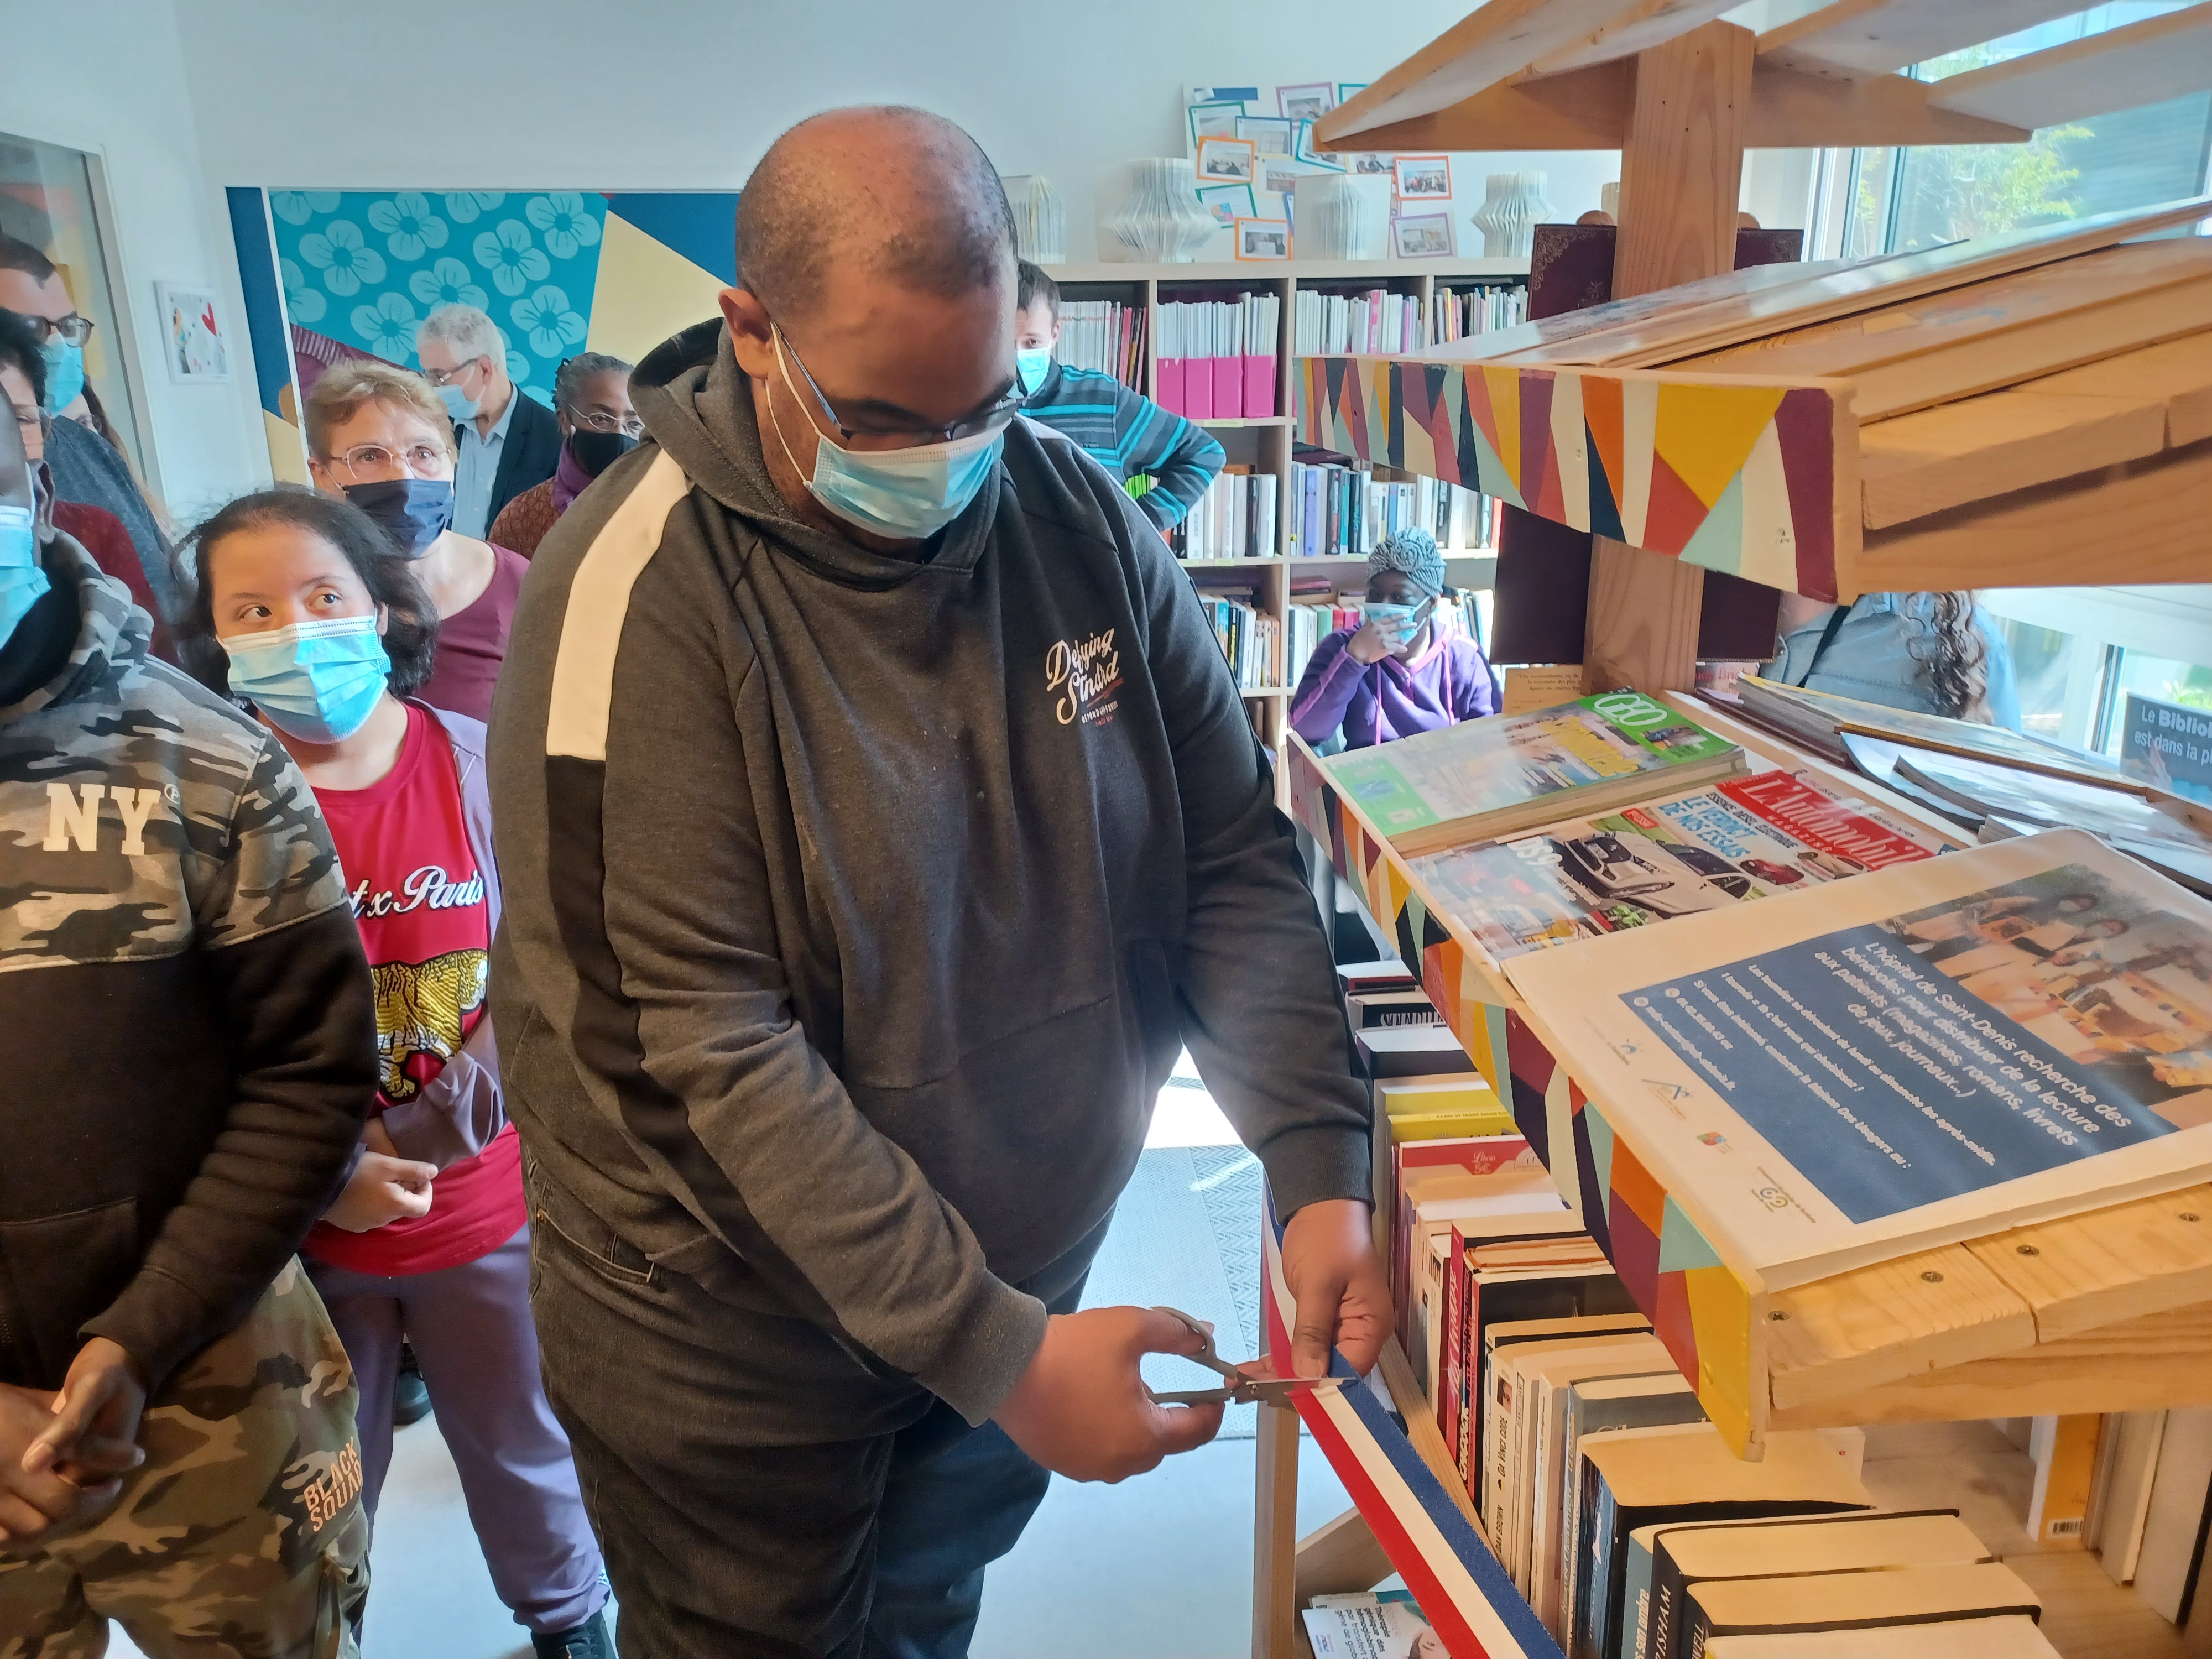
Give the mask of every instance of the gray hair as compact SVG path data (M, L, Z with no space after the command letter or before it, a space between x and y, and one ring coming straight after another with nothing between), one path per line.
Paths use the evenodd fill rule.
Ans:
M1431 532L1410 526L1395 532L1370 553L1367 562L1370 577L1391 571L1401 574L1430 597L1440 596L1445 586L1446 562Z
M485 312L473 306L453 302L433 311L417 331L418 349L422 340L440 341L447 345L457 360L464 362L480 357L489 358L496 368L505 370L506 341L504 335Z
M626 377L633 372L633 364L609 354L586 351L563 361L557 368L554 388L554 404L556 410L573 406L579 388L585 379L603 373L616 373Z

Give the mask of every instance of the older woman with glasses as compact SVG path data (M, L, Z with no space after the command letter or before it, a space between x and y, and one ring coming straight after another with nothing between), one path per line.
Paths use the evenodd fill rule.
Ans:
M563 441L554 477L515 496L500 513L489 529L491 541L529 560L547 532L592 479L638 444L644 427L631 404L628 387L633 365L605 353L584 352L561 363L555 380L555 412Z
M428 593L439 619L434 669L416 694L430 706L487 721L526 560L505 548L453 531L456 452L451 422L441 400L420 375L376 360L354 360L333 366L319 376L305 403L304 421L313 481L325 493L344 496L375 520L414 565L413 574Z

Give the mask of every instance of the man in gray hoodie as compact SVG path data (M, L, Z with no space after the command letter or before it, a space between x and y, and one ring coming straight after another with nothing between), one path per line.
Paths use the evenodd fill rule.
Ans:
M1270 1179L1297 1318L1291 1364L1373 1364L1390 1316L1369 1239L1369 1124L1322 933L1239 696L1186 578L1125 492L1066 440L1014 416L1012 221L990 161L957 126L912 110L858 109L814 118L777 140L744 189L724 313L650 354L632 380L648 437L584 494L541 546L518 611L491 731L494 815L508 904L491 976L495 1017L532 1200L543 1361L620 1598L625 1655L965 1653L987 1562L1009 1549L1044 1492L1047 1472L1117 1480L1212 1436L1219 1408L1164 1409L1142 1392L1139 1358L1194 1344L1176 1321L1134 1308L1077 1310L1084 1277L1139 1151L1154 1097L1184 1044Z

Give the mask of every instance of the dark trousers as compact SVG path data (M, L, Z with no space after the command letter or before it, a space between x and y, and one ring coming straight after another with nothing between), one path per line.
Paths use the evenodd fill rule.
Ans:
M618 1641L623 1659L731 1659L731 1656L836 1656L837 1659L957 1659L969 1651L988 1564L1010 1550L1045 1495L1049 1476L992 1423L971 1431L957 1412L915 1387L876 1378L802 1321L729 1306L685 1277L653 1266L550 1188L556 1224L547 1224L547 1186L533 1182L533 1296L549 1398L567 1433L619 1606ZM1103 1225L1038 1290L1055 1313L1073 1311ZM839 1401L842 1419L875 1431L842 1439L810 1427L809 1410L824 1400Z

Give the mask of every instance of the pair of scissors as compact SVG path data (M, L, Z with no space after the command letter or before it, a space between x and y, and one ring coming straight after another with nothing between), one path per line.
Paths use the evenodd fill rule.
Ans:
M1176 1319L1201 1338L1204 1346L1199 1354L1185 1357L1229 1380L1226 1385L1211 1389L1160 1392L1147 1388L1146 1392L1154 1403L1164 1405L1194 1405L1241 1403L1290 1404L1297 1391L1340 1388L1346 1379L1335 1376L1298 1378L1255 1378L1218 1355L1210 1328L1190 1315L1170 1307L1156 1307L1153 1310Z

